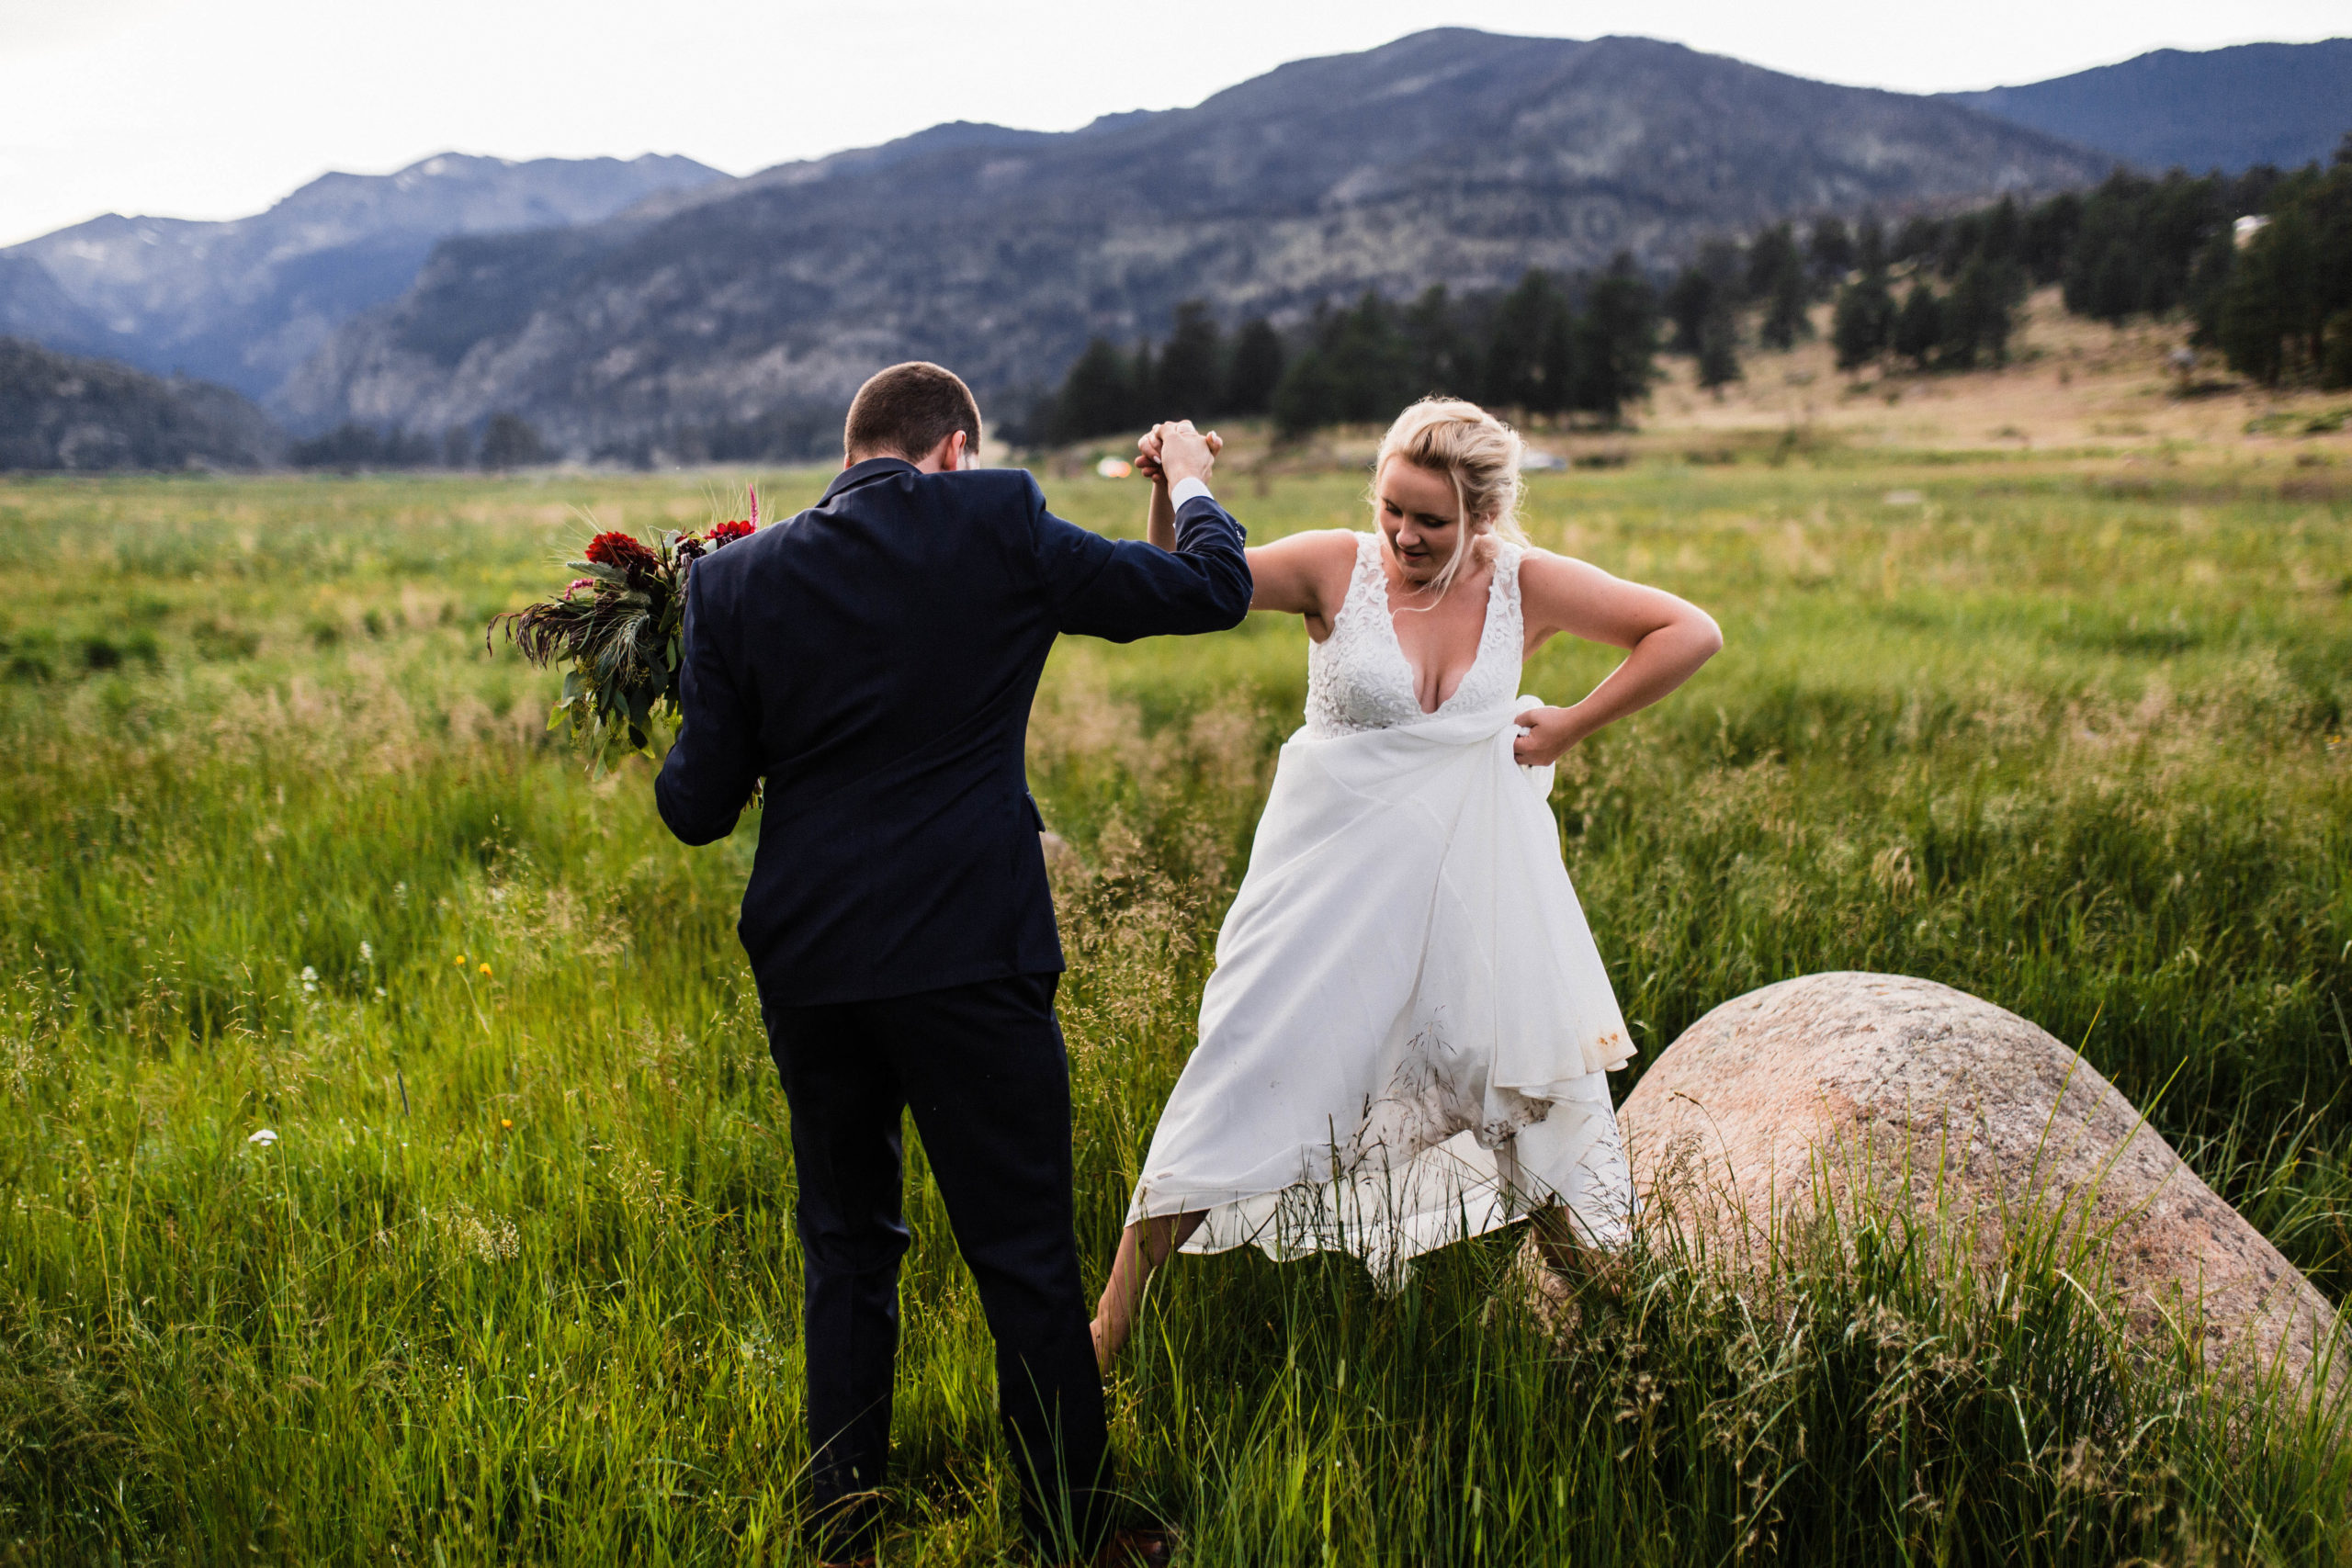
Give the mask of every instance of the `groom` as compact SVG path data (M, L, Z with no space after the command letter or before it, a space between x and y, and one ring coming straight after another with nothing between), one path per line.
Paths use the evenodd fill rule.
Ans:
M1176 551L1105 539L1053 516L1026 471L975 468L979 413L965 383L940 367L915 361L879 372L858 390L846 420L844 467L816 507L695 563L684 606L681 731L655 784L662 818L689 845L729 834L755 784L765 780L764 821L739 924L789 1106L805 1262L807 1401L820 1554L848 1560L873 1550L888 1442L898 1327L897 1275L910 1236L901 1213L901 1114L910 1109L995 1341L1000 1410L1020 1475L1023 1527L1041 1547L1091 1551L1107 1526L1095 1487L1105 1456L1104 1416L1072 1228L1069 1081L1053 1002L1063 963L1023 756L1029 708L1050 645L1063 632L1121 640L1228 629L1243 618L1253 592L1239 525L1209 497L1210 448L1189 423L1163 427L1162 463L1179 506Z

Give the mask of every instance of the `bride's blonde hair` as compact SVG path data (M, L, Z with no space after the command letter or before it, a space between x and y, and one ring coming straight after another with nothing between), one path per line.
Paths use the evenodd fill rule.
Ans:
M1374 463L1373 505L1384 551L1389 547L1385 532L1378 527L1377 479L1392 457L1450 479L1454 490L1463 533L1451 558L1431 582L1442 599L1478 539L1491 535L1523 545L1528 541L1516 514L1524 491L1520 470L1524 444L1514 429L1476 405L1461 400L1430 397L1411 405L1398 416L1381 442Z

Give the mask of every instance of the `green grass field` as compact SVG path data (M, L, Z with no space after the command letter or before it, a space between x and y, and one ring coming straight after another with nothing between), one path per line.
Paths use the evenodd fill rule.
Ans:
M798 1290L784 1115L731 921L756 830L689 852L661 829L641 764L594 784L542 732L555 678L482 645L487 615L551 589L587 526L701 524L729 478L12 480L0 485L0 543L15 583L0 622L0 1562L797 1562ZM2352 490L2254 470L1997 457L1867 464L1832 453L1817 463L1650 464L1533 481L1534 539L1684 593L1718 615L1727 648L1682 694L1571 755L1555 799L1571 869L1645 1054L1729 997L1804 971L1862 967L1932 976L1993 999L2076 1043L2335 1300L2352 1270ZM1770 1291L1742 1290L1668 1238L1577 1284L1577 1327L1555 1342L1528 1318L1504 1235L1440 1253L1392 1298L1345 1260L1182 1259L1164 1275L1111 1396L1126 1492L1185 1529L1191 1563L2352 1562L2352 1461L2322 1422L2210 1385L2179 1357L2116 1340L2098 1312L2094 1259L2029 1248L1990 1280L1872 1214L1791 1247ZM1207 947L1304 686L1304 635L1271 620L1217 638L1057 650L1030 737L1035 792L1078 858L1060 871L1083 1244L1099 1281L1155 1111L1186 1053ZM1017 1556L984 1327L917 1160L888 1562L979 1563ZM1360 478L1303 475L1231 495L1256 536L1360 522ZM1132 533L1139 489L1093 479L1048 483L1066 516ZM1559 647L1530 669L1530 690L1571 701L1613 655ZM813 500L823 474L775 478L767 502Z

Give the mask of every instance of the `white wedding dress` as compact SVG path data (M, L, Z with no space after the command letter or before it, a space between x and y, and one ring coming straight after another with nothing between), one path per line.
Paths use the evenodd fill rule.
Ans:
M1363 534L1348 593L1326 640L1310 648L1306 724L1283 747L1244 881L1223 927L1199 1016L1199 1040L1158 1123L1127 1220L1207 1211L1184 1250L1207 1253L1250 1243L1281 1258L1324 1247L1351 1251L1394 1285L1418 1253L1493 1229L1550 1201L1564 1204L1585 1240L1608 1247L1627 1237L1633 1203L1630 1178L1604 1076L1632 1055L1616 999L1566 872L1548 796L1554 770L1520 767L1513 757L1523 645L1518 547L1499 540L1479 649L1457 690L1434 713L1423 714L1390 615L1377 535Z

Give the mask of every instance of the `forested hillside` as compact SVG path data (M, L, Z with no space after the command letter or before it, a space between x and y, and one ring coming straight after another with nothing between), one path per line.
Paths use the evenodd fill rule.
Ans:
M1409 399L1435 391L1472 398L1527 419L1615 423L1655 378L1657 352L1690 355L1702 388L1737 380L1745 351L1788 348L1815 332L1814 307L1834 299L1831 331L1840 368L1954 372L2006 361L2017 310L2030 288L2057 285L2069 312L2109 322L2185 313L2199 343L2236 373L2267 385L2352 386L2352 136L2328 168L2154 178L2120 171L2093 188L2025 204L2011 198L1949 216L1917 214L1891 227L1874 217L1771 225L1747 241L1707 239L1660 290L1625 256L1601 274L1527 273L1513 288L1457 296L1437 287L1401 305L1370 291L1349 309L1325 309L1287 334L1258 317L1228 334L1202 300L1182 305L1169 337L1127 348L1097 337L1067 370L1055 398L1022 433L1036 439L1080 440L1165 418L1272 415L1283 432L1383 419Z
M276 463L284 452L285 437L258 408L228 388L181 379L164 380L117 363L56 354L18 339L0 337L0 469L103 470L119 468L259 468Z

